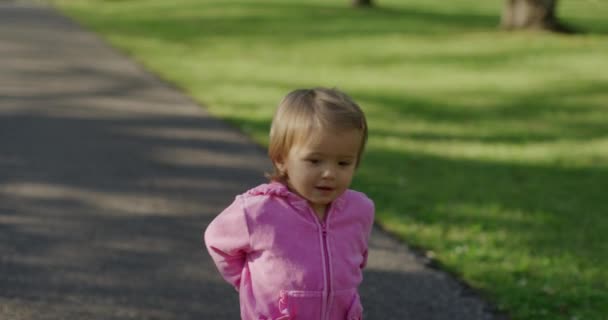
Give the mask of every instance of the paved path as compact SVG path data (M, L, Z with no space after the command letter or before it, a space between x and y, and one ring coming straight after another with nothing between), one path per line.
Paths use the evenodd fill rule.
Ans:
M201 233L208 222L240 192L263 181L262 174L268 166L264 152L243 135L209 115L186 96L159 80L88 32L43 5L21 1L1 1L0 6L0 319L238 319L236 293L221 280L201 246ZM370 260L362 290L366 319L494 319L484 304L443 273L428 268L405 247L376 230L372 238Z

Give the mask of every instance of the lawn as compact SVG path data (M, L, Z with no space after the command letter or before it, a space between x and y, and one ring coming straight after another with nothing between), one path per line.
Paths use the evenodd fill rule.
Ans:
M347 0L105 0L53 0L58 7L161 76L194 97L212 113L229 120L264 145L272 113L280 98L291 89L318 85L337 86L352 95L366 111L371 129L368 150L353 187L366 192L377 202L377 223L434 257L446 269L465 280L515 319L604 319L608 313L608 205L608 29L608 1L578 0L562 1L558 14L567 22L587 31L583 34L569 36L530 32L510 33L496 30L503 1L455 0L382 0L378 9L364 10L349 9Z

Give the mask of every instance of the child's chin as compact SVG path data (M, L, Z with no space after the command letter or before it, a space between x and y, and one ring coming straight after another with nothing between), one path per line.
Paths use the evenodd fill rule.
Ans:
M323 198L316 202L320 205L330 205L333 200L335 200L335 197L321 197Z
M313 204L318 205L328 205L334 200L333 198L317 196L313 201L311 201Z

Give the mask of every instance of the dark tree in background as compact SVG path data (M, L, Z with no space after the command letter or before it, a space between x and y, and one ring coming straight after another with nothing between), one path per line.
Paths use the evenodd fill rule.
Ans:
M522 29L532 29L562 32L571 32L572 30L560 22L556 16L556 9L558 0L506 0L502 16L501 26L505 29L509 30Z
M558 0L505 0L505 5L502 14L501 27L508 30L529 29L544 30L556 32L571 33L576 31L564 24L557 18L556 11ZM375 6L375 0L351 0L354 7L370 7Z
M373 1L371 0L353 0L352 2L353 6L358 7L369 7L373 6Z

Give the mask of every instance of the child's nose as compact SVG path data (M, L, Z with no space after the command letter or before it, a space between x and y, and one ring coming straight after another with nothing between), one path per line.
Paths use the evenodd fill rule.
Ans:
M333 178L335 175L335 169L330 166L327 166L323 171L322 177L327 178Z

